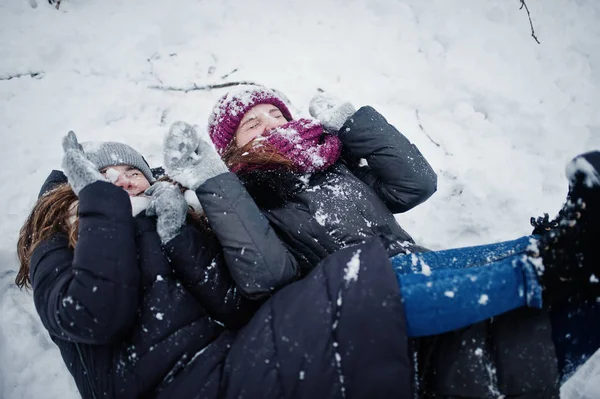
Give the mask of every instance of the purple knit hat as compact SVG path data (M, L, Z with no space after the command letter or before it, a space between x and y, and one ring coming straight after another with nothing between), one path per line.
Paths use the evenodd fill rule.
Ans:
M224 151L233 139L235 133L244 115L253 107L260 104L271 104L275 106L280 110L287 121L291 121L292 117L290 111L281 98L279 98L275 92L263 86L253 85L248 86L241 86L221 97L214 108L209 119L208 133L218 152L221 156Z

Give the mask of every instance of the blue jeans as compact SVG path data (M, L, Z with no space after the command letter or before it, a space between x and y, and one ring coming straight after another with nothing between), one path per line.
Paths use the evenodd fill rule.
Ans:
M525 254L527 247L536 237L526 236L516 240L487 245L396 256L390 259L400 285L407 323L408 337L419 337L439 334L458 329L524 306L538 308L542 307L542 290L534 267ZM600 348L600 303L584 304L568 304L551 311L554 338L560 369L565 370L574 369Z
M461 328L523 306L542 308L542 288L538 281L534 267L524 254L533 237L523 237L517 240L488 245L404 255L395 255L391 260L400 286L407 319L409 337L418 337L439 334Z

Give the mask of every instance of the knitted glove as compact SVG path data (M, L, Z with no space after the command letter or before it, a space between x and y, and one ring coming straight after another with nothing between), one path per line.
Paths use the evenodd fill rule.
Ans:
M173 123L164 141L164 164L166 172L173 180L190 189L195 190L207 180L220 174L230 172L212 146L208 143L200 139L194 127L184 122L179 121Z
M180 189L176 186L168 182L159 182L154 184L146 190L145 194L151 196L151 200L146 210L146 216L157 216L157 232L163 244L167 243L178 234L185 223L188 210L188 205Z
M68 181L74 192L78 196L80 191L86 186L97 181L105 181L105 179L98 169L86 156L81 145L78 143L76 135L73 131L69 131L69 133L64 137L62 142L64 153L62 164L63 169Z
M309 104L309 112L311 116L321 121L326 131L336 134L339 131L349 117L353 115L356 111L354 107L350 102L346 102L328 93L322 92L318 92L311 100Z

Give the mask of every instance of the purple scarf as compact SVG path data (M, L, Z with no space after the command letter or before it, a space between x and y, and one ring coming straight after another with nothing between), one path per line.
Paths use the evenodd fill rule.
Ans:
M280 153L293 162L297 171L304 173L310 173L324 170L336 163L340 156L342 148L342 144L340 140L337 136L326 133L318 120L310 119L297 119L289 122L272 130L266 132L261 136L254 139L253 149L259 150L263 143L267 143L272 146Z

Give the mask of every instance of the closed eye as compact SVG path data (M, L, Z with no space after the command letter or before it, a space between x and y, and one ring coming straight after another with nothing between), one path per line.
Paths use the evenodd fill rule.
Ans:
M254 116L243 122L240 126L240 128L244 129L248 129L250 125L251 126L255 126L255 125L258 121L256 117Z
M283 115L281 111L277 108L274 108L269 111L269 113L270 115L278 119L282 117L283 117Z

